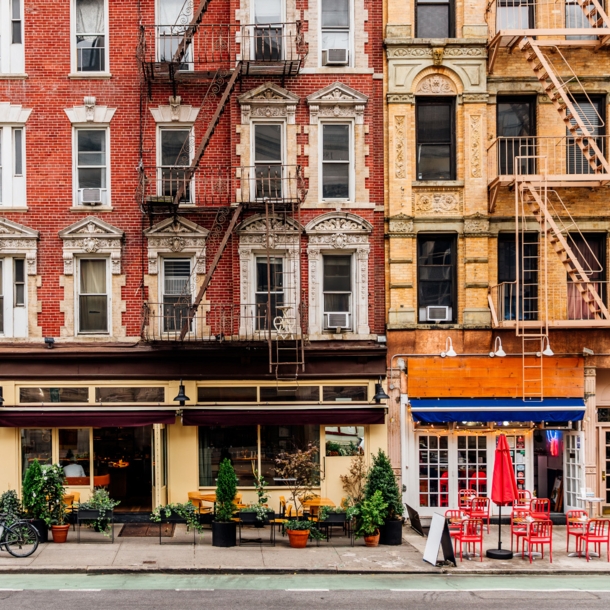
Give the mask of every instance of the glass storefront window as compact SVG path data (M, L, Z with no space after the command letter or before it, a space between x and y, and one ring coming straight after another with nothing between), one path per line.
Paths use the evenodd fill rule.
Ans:
M89 428L83 429L62 429L58 430L59 447L59 463L63 468L67 479L66 481L67 485L87 485L89 482L82 480L90 476L90 439Z
M367 386L322 386L323 394L323 401L327 402L331 401L344 402L360 401L365 402L367 401Z
M21 403L53 403L88 402L89 390L85 387L65 387L61 388L39 387L23 387L19 389L19 399Z
M320 391L319 386L271 386L267 387L263 386L260 389L260 398L261 402L293 402L302 401L319 402L320 398Z
M198 402L257 402L257 387L239 387L233 386L215 387L203 386L198 388Z
M364 427L348 426L343 426L339 427L325 427L326 447L326 456L351 456L364 454Z
M475 491L478 496L487 496L487 437L482 435L480 436L471 435L467 436L461 435L458 438L458 490L467 489L471 489Z
M163 387L95 387L95 398L96 402L121 403L163 403L165 400L165 391Z
M447 507L449 503L449 479L448 464L449 460L448 441L448 436L419 435L418 439L419 447L419 494L421 507Z
M52 435L50 429L21 429L21 436L22 468L22 474L24 477L27 470L33 461L37 459L42 464L52 464Z
M254 482L254 471L257 467L258 457L257 426L201 426L199 430L199 486L215 486L220 462L225 458L230 459L236 472L239 486L252 486Z

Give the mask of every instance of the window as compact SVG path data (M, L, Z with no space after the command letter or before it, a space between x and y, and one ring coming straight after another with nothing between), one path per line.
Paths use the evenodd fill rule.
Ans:
M107 333L109 329L108 312L107 263L106 259L80 259L79 263L78 304L79 316L78 333Z
M457 458L458 466L458 490L471 489L475 491L477 496L487 496L487 437L482 435L478 436L470 435L467 436L461 435L457 437L458 447Z
M105 72L107 68L106 19L106 9L104 0L75 0L75 24L76 46L76 72Z
M526 0L499 0L497 7L496 22L496 31L515 29L529 29L534 27L534 10L535 4Z
M254 36L255 52L255 59L258 61L277 61L282 59L283 55L283 31L282 0L254 0L254 23L256 24Z
M257 387L239 387L235 386L209 387L198 387L198 402L257 402Z
M22 11L21 0L11 0L11 44L16 45L20 45L23 43L22 20Z
M302 401L319 402L320 396L319 386L280 386L260 386L260 402L293 402Z
M324 255L323 260L323 270L324 330L340 328L349 331L352 327L352 255L344 256Z
M418 236L418 295L419 323L432 323L455 322L457 309L455 288L456 280L456 246L455 237L446 235L436 236Z
M322 35L321 39L322 43L321 47L322 51L322 64L342 65L347 65L350 60L349 54L350 44L350 24L351 20L350 11L350 0L321 0L321 19Z
M416 102L417 134L417 180L455 180L455 141L454 98L442 98L426 99L418 98Z
M574 96L572 102L576 112L590 135L597 137L592 138L601 152L605 155L605 137L605 125L602 117L605 116L605 102L603 97L582 95L583 96ZM567 142L567 174L591 174L595 171L583 153L571 131L566 128ZM582 136L582 131L579 127L575 133ZM594 156L594 165L599 164L599 160ZM571 125L577 125L573 117L570 121ZM587 144L588 139L584 139L582 143Z
M326 456L347 456L364 455L364 427L345 426L339 427L325 427L326 447Z
M24 73L25 69L24 64L24 55L23 0L3 0L0 4L0 73Z
M88 388L78 387L21 387L19 390L19 403L87 403L89 399L89 393Z
M606 236L602 234L569 234L568 244L593 285L593 287L604 303L607 303L606 286ZM587 320L595 318L595 314L591 312L576 284L567 276L568 320Z
M25 190L25 154L24 127L0 127L0 203L2 207L17 206L22 206L26 205Z
M87 427L79 429L58 429L59 458L59 464L63 467L67 485L87 485L90 483L86 480L90 477L91 468L90 431Z
M350 199L350 169L351 155L350 124L322 124L322 198L326 200L331 199Z
M254 131L255 195L257 199L264 198L281 199L282 195L283 134L283 124L254 124Z
M95 401L105 403L163 403L165 400L165 391L163 387L95 387Z
M498 301L499 308L498 317L502 320L515 320L517 315L516 265L519 264L519 320L536 320L538 316L538 233L526 233L519 238L519 251L514 250L516 249L515 233L500 233L498 237L498 282L499 286Z
M190 22L193 12L192 2L189 0L159 0L158 6L157 33L157 49L158 61L163 62L171 62ZM189 45L184 56L185 62L180 65L180 70L186 70L193 69L192 58L192 47Z
M192 132L191 128L175 129L160 129L160 155L159 182L157 191L158 195L174 198L180 189L184 190L180 203L192 203L191 195L192 193L191 182L186 180L186 170L190 165L192 153L191 148L191 137Z
M268 330L273 325L273 321L275 317L282 315L282 309L280 309L284 304L285 297L284 286L284 259L279 257L256 257L256 287L255 300L256 310L257 330Z
M595 6L592 4L582 6L574 0L567 0L565 4L565 27L572 29L590 29L592 26L585 13L591 13L591 17L601 19L601 15L595 10ZM596 40L598 36L594 35L576 35L566 36L566 40Z
M339 402L350 402L354 401L367 402L368 390L367 386L353 386L347 385L345 386L322 386L324 402L334 401Z
M449 507L449 463L448 436L419 435L418 439L419 453L419 499L420 507Z
M86 205L108 205L107 172L107 131L103 129L76 129L76 145L77 149L76 160L77 190L77 204Z
M535 98L523 97L497 97L497 123L499 175L528 174L535 174L535 140L532 136L536 136L536 125L535 114L536 102ZM530 156L530 159L519 159L520 166L516 167L514 159L517 157Z
M163 259L163 292L162 296L163 310L163 332L177 332L181 331L184 319L187 315L191 302L191 261L188 259Z
M16 258L6 257L0 260L0 334L10 337L16 337L27 336L27 327L25 262L24 258Z
M43 465L52 464L52 429L21 429L21 447L22 469L22 475L24 478L28 469L36 459Z
M416 38L449 38L454 37L453 10L453 5L452 0L417 0L416 17Z

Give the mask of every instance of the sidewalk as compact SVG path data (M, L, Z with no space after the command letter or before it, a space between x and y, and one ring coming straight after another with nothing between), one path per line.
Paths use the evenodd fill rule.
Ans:
M604 546L601 559L569 558L565 546L565 527L554 526L553 564L547 558L535 560L530 566L529 560L515 557L512 561L495 561L487 559L458 562L458 566L438 568L423 562L422 556L426 541L407 526L403 529L403 545L368 548L359 539L352 548L347 537L333 537L330 543L321 540L319 547L310 542L306 549L290 549L287 539L278 534L275 547L252 544L225 549L211 546L211 532L206 530L194 546L192 532L187 533L184 525L177 525L174 538L164 538L161 546L158 538L118 538L122 524L115 524L115 543L83 527L81 534L81 544L77 544L76 532L71 530L66 544L42 543L34 555L25 559L14 558L5 552L0 553L0 573L139 573L162 572L191 573L304 573L438 574L442 573L463 574L610 574L610 567ZM490 534L484 536L484 549L497 547L497 526L492 525ZM510 526L503 526L503 548L510 548ZM258 531L245 529L244 536L257 537Z

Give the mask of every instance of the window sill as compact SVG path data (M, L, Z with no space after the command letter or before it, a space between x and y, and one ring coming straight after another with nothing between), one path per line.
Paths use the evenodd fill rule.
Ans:
M30 209L26 206L16 206L4 205L0 205L0 211L5 212L26 212Z
M19 80L23 80L28 78L28 74L26 73L0 73L0 80L12 80L10 79Z
M111 206L84 206L81 205L77 206L72 206L70 209L71 212L80 213L91 213L92 211L99 212L111 212L115 209Z
M78 72L74 73L72 72L68 74L68 79L108 79L112 78L112 74L108 72Z
M421 180L417 181L412 181L412 187L463 187L465 184L464 180Z

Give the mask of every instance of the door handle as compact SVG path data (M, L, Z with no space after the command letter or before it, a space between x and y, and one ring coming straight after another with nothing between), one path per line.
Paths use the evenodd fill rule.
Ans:
M602 471L601 476L602 477L602 481L605 481L606 479L606 471Z

